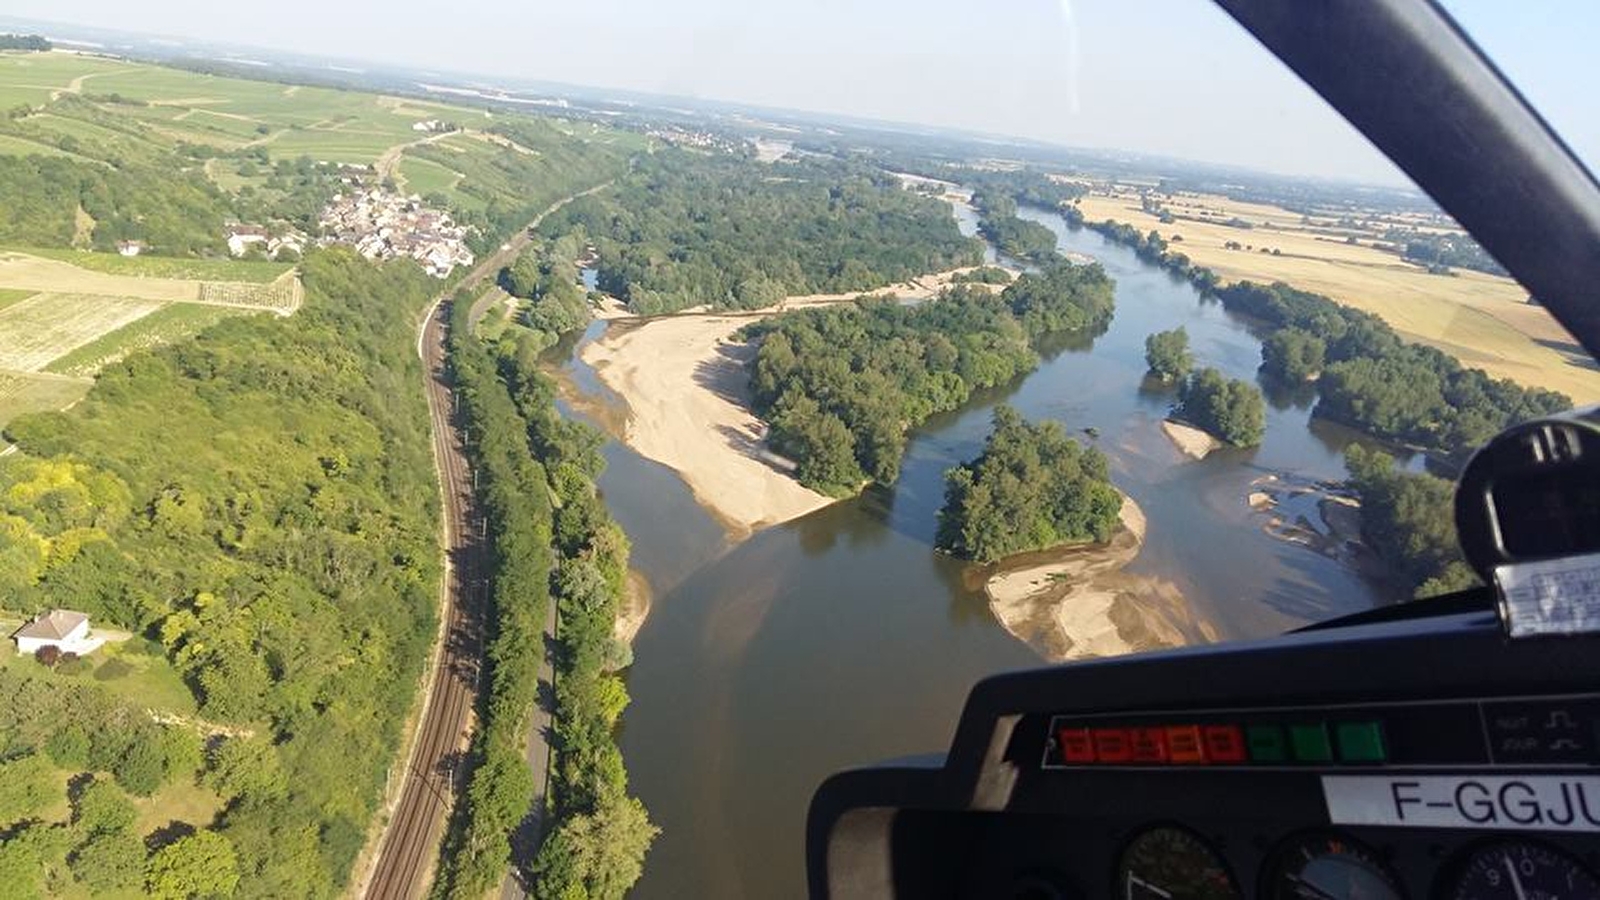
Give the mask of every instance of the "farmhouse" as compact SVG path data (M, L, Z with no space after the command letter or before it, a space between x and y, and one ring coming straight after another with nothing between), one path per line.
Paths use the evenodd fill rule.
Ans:
M226 239L230 254L237 257L243 255L251 246L259 244L264 245L269 241L269 235L266 229L260 226L240 223L228 226L226 233Z
M88 615L81 612L55 609L37 616L13 634L19 654L32 654L44 647L53 647L62 652L83 655L98 649L104 642L103 638L91 635Z
M144 242L140 240L122 240L117 242L116 247L119 254L125 257L134 257L139 255L145 248Z

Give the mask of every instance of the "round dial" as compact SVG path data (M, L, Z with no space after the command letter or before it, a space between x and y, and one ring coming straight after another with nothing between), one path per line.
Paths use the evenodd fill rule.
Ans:
M1240 896L1226 863L1203 839L1186 829L1174 826L1158 826L1143 831L1127 844L1120 857L1112 895L1125 900L1233 900Z
M1358 842L1334 833L1317 833L1291 838L1273 854L1263 879L1263 896L1272 900L1399 900L1405 896L1397 878L1374 851Z
M1566 900L1570 898L1600 897L1600 878L1578 861L1564 853L1540 844L1511 840L1481 846L1469 853L1459 869L1454 883L1444 896L1453 900Z

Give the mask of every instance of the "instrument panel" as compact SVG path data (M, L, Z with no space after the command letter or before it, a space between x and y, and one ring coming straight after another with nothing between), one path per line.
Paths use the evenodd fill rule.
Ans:
M1508 640L1485 591L1470 600L1480 611L1350 624L1249 644L1175 651L1002 676L976 686L946 756L841 773L818 789L808 825L808 870L815 897L1003 897L1074 900L1093 898L1387 900L1600 898L1600 636Z

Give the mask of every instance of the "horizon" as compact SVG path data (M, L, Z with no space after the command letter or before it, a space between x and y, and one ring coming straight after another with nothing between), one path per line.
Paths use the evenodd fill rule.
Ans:
M942 0L906 19L901 0L862 13L842 38L831 15L843 7L830 0L802 14L789 7L726 11L732 0L696 0L660 22L662 10L636 0L609 0L610 16L588 15L562 28L567 8L532 10L555 23L531 60L523 55L515 23L472 45L472 72L463 67L451 30L481 19L461 14L417 39L415 28L386 32L361 15L366 4L316 12L331 23L354 14L358 23L306 33L298 16L263 22L200 17L168 0L142 7L138 28L120 24L108 0L22 0L6 17L65 28L112 31L153 40L169 37L332 61L352 61L424 75L432 71L468 78L515 80L951 132L1098 153L1120 153L1290 177L1413 190L1415 185L1222 11L1208 2L1165 7L1161 28L1148 29L1139 14L1096 0L1022 0L1013 12L1033 27L1008 29L1007 70L985 80L972 72L971 29L938 27L983 10ZM1600 12L1568 1L1575 14L1524 22L1481 0L1450 3L1450 10L1587 164L1600 156L1600 125L1582 112L1581 87L1558 66L1567 50L1600 35ZM585 37L603 26L619 50L597 55ZM1210 105L1193 102L1198 86L1229 101ZM866 57L831 46L849 39L871 50ZM364 27L370 39L352 49L347 35ZM1172 91L1177 75L1200 73ZM285 0L290 7L312 6L304 0ZM386 17L404 21L390 4Z

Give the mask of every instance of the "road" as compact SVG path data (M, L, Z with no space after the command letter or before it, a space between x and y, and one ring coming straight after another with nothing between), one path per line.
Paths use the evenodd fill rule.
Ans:
M442 540L447 567L441 588L442 626L421 716L407 760L399 800L381 838L377 857L361 896L378 900L410 900L423 894L434 872L438 847L453 797L464 785L460 775L470 742L472 719L483 656L483 619L487 580L487 549L481 537L482 517L473 494L471 472L465 452L465 423L457 413L446 360L451 301L442 294L428 311L419 334L418 351L424 363L435 463L443 500ZM540 703L533 716L527 753L541 792L533 810L516 837L520 846L537 847L548 771L549 677L548 661L541 670ZM496 252L481 260L449 293L472 288L513 259L529 241L528 231L565 203L608 186L609 181L551 204ZM554 640L554 603L546 625L546 643Z

